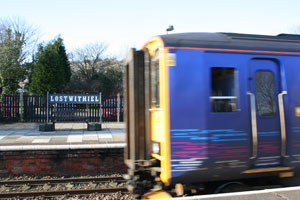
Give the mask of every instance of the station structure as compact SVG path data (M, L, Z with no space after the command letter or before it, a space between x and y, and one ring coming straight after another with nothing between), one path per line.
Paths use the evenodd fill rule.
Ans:
M103 123L101 131L87 131L87 123L55 123L55 131L45 132L39 131L39 123L12 123L10 124L0 124L0 176L4 177L11 175L71 175L94 175L106 173L122 173L126 172L126 168L124 164L123 154L123 150L125 146L125 132L123 123Z

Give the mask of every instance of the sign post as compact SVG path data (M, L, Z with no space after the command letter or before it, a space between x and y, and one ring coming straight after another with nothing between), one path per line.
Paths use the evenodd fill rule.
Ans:
M101 92L98 94L50 94L48 91L47 94L47 122L49 119L49 105L52 104L95 104L99 104L100 106L99 121L101 124L102 120L102 103L101 105L102 100L102 96Z
M46 123L42 124L39 125L39 131L55 131L55 127L54 123L49 123L49 92L47 92L47 119Z
M120 93L118 93L117 96L117 122L120 122Z
M47 124L49 121L49 90L47 93Z
M99 112L100 117L98 118L100 118L98 123L94 123L92 124L88 123L88 130L101 130L102 115L101 100L102 97L100 92L100 94L51 94L47 91L47 124L44 125L40 126L40 130L43 131L50 131L50 128L44 128L48 125L49 121L49 110L50 104L100 104L100 114ZM51 130L52 132L54 129L54 122ZM88 108L88 106L85 107ZM86 116L85 113L84 116ZM83 115L79 116L82 117L82 116Z
M100 117L99 122L102 123L102 96L101 91L99 95L100 101L99 100L100 110Z

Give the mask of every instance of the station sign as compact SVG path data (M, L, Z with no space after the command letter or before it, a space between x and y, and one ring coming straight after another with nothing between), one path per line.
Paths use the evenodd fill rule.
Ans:
M48 94L48 102L49 104L60 103L66 103L83 104L98 104L102 101L101 100L100 94Z

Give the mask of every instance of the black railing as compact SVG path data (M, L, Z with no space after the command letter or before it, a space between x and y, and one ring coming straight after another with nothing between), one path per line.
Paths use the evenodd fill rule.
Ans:
M19 121L20 119L20 96L16 95L7 95L0 98L0 122L3 121L7 122L8 121Z
M27 122L47 122L47 95L5 95L0 101L0 122L15 122L21 120ZM69 122L81 121L88 122L100 122L100 104L65 104L49 104L49 121L54 121L58 122L62 121ZM102 117L101 121L106 122L112 122L123 121L123 111L124 113L123 105L124 105L122 96L111 96L107 97L102 97Z
M25 95L23 96L24 106L23 104L24 111L24 115L23 117L24 121L29 122L46 122L47 118L47 96L45 95Z

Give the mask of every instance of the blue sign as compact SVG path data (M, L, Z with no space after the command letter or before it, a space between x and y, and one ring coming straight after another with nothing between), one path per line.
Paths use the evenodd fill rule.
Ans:
M48 97L48 102L49 104L60 103L66 103L83 104L97 104L101 102L100 94L84 94L80 95L70 94L49 94Z

